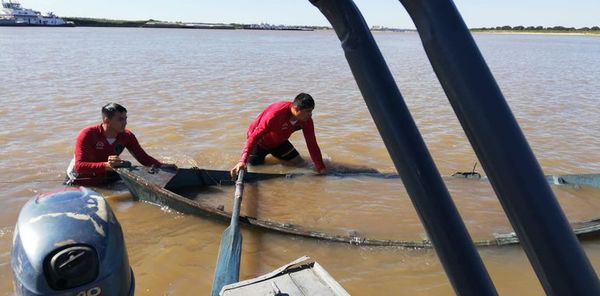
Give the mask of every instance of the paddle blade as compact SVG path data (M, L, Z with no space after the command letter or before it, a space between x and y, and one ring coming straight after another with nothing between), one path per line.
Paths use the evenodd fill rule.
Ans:
M218 295L223 286L239 281L240 261L241 256L242 236L238 228L229 226L224 232L221 241L213 283L211 295L216 296Z

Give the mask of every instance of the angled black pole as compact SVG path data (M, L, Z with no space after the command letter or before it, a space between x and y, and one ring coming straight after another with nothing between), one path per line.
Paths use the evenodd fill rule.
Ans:
M400 0L414 21L430 61L439 80L505 211L539 279L548 295L600 295L600 286L597 275L583 251L544 176L538 163L501 92L457 9L451 0Z
M347 60L370 112L425 228L445 269L456 294L461 295L497 295L496 291L449 194L389 70L360 12L351 0L310 0L314 5L319 8L332 25L339 38Z

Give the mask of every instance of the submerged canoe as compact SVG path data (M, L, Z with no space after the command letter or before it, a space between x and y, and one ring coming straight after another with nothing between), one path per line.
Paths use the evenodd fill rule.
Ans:
M600 188L600 174L574 174L572 175L546 175L546 179L550 184L561 185L588 186L591 187Z
M600 188L600 174L569 174L565 175L544 175L549 184L555 185L578 186L586 186L596 188ZM475 171L470 172L456 172L451 176L455 178L460 178L480 180L489 181L488 178Z
M193 199L192 197L201 192L209 190L211 186L221 186L234 185L228 171L210 170L195 168L180 168L176 170L133 166L126 168L119 168L117 171L135 199L165 206L182 213L219 219L228 222L231 218L231 212L225 211L223 206L218 206ZM376 239L359 236L356 232L344 235L330 233L299 225L278 222L244 215L240 215L239 219L241 223L272 231L311 238L358 245L381 246L392 246L412 248L430 248L433 244L428 240L408 240ZM475 246L498 246L515 244L519 242L515 232L500 234L494 234L494 239L474 241ZM576 236L582 236L600 233L600 218L571 224ZM245 182L253 182L277 178L287 178L294 177L294 175L279 174L247 173Z

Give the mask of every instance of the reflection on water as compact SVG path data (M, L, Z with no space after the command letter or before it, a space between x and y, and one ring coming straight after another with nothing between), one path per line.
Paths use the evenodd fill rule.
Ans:
M327 163L370 167L384 173L394 173L394 167L355 84L334 32L286 32L78 28L0 28L0 64L4 68L0 88L0 144L0 190L0 294L11 294L10 251L14 225L21 205L38 193L57 188L73 152L74 139L82 127L99 122L100 106L114 100L129 108L129 126L148 152L159 159L182 166L229 170L239 158L248 124L269 102L292 99L298 92L308 92L316 98L314 117L318 141ZM575 36L483 35L474 36L545 172L550 173L588 173L600 171L599 129L600 85L598 78L600 38ZM310 173L298 178L265 181L246 185L242 207L243 214L343 233L355 231L370 238L407 240L427 237L399 178L315 176L308 171L291 169L270 161L268 166L252 168L260 172ZM209 292L221 234L226 226L223 222L184 215L142 202L134 202L123 186L101 190L122 224L132 267L136 273L137 295L173 295L204 294ZM240 278L259 275L305 254L316 259L353 295L454 295L434 251L350 246L270 233L252 228L243 228L244 242ZM469 170L477 160L432 71L415 33L376 33L376 39L442 175ZM445 178L446 184L473 239L488 239L492 233L512 230L488 182ZM542 295L542 290L522 250L517 247L480 249L481 255L501 295ZM600 192L594 188L552 187L569 220L576 221L600 216ZM222 186L201 194L202 199L231 208L234 187ZM583 245L596 269L600 264L600 241L591 239ZM301 133L290 138L302 155L308 155Z

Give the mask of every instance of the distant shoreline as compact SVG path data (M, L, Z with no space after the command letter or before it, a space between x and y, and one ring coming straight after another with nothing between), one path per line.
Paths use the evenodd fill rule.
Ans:
M265 30L288 31L300 31L333 30L330 26L305 26L275 25L263 23L259 24L217 23L179 22L169 22L150 19L148 20L118 20L98 18L74 17L63 17L64 20L72 23L76 27L114 27L137 28L162 28L185 29L210 29L233 30ZM557 26L552 27L532 26L527 27L521 26L501 26L503 27L477 28L468 29L473 33L506 34L531 35L560 35L583 36L600 36L600 28L597 26L591 27L577 28ZM414 29L409 29L389 28L381 26L374 26L369 29L374 32L418 32ZM5 25L0 22L0 26Z
M557 26L550 27L536 26L513 26L515 27L507 26L499 26L497 27L491 27L471 28L470 30L473 32L496 33L497 34L540 34L563 35L600 35L600 27L596 26L590 27L584 27L580 28Z
M132 21L128 20L118 20L91 18L70 17L65 17L64 19L73 22L78 27L126 27L149 28L162 28L185 29L218 29L233 30L237 29L254 30L274 30L297 31L308 31L328 29L328 27L318 26L294 26L282 25L260 24L237 24L233 23L229 24L219 23L178 22L169 22L154 20L153 19L147 20Z
M530 31L508 30L483 30L471 29L470 31L474 33L480 33L497 34L501 35L504 34L509 35L507 34L522 35L547 35L578 36L600 36L600 32L579 32L557 31Z

